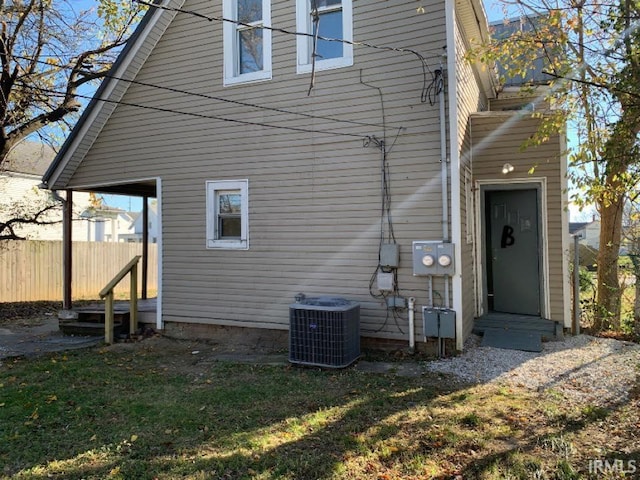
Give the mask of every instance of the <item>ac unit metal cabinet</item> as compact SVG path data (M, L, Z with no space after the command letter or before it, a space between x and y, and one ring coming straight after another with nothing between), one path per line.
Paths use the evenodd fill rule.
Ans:
M343 368L354 362L360 355L360 304L342 298L326 297L304 298L300 303L291 304L289 310L290 315L289 336L289 361L293 363L333 368Z

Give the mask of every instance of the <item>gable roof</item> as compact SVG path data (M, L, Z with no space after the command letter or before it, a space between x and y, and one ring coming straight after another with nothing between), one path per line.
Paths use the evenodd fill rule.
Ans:
M44 173L56 154L55 150L50 146L42 143L30 141L21 141L11 150L2 166L2 171L40 176Z
M117 106L118 102L122 99L131 83L127 81L135 78L158 41L175 16L177 12L160 8L149 8L109 71L108 76L102 81L93 98L87 106L55 158L44 174L42 180L45 186L52 190L63 189ZM186 0L153 0L156 4L179 9Z

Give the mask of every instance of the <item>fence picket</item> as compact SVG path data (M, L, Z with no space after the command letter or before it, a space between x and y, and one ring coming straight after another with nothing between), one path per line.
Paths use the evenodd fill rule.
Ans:
M0 241L0 302L15 302L45 300L58 301L62 299L62 241L41 241L29 240L27 241ZM98 292L112 279L114 275L136 255L142 255L142 243L73 242L72 251L73 257L72 270L73 268L72 293L74 299L91 298L98 298ZM148 289L151 294L157 290L157 244L149 244ZM126 278L115 290L115 295L128 298L130 283Z

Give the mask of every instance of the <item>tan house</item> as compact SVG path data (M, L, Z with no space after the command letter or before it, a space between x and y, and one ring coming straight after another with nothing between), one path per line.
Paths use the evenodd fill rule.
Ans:
M361 338L422 344L428 324L422 319L434 313L452 322L455 347L461 350L477 319L492 312L548 319L570 327L566 255L569 244L566 217L564 139L555 137L541 147L521 151L520 146L538 126L530 114L531 100L499 88L490 69L464 61L467 50L490 35L482 6L478 0L433 1L417 12L415 0L295 0L168 0L150 9L43 179L50 189L130 194L157 198L159 284L157 326L169 333L203 335L224 331L273 333L286 337L295 295L342 297L360 303L359 324ZM314 42L316 20L320 37Z

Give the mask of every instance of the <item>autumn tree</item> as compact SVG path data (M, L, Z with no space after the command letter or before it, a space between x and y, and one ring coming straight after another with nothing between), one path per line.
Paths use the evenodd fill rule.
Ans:
M558 0L516 0L507 3L512 8L517 7L522 16L522 26L510 38L497 41L484 47L480 55L487 62L499 62L508 76L518 75L526 78L534 63L544 61L543 70L549 80L549 88L542 93L554 108L548 112L532 114L541 118L541 128L528 144L542 143L550 134L563 133L567 125L575 134L577 142L570 148L568 176L574 190L572 201L579 205L594 204L601 219L600 244L597 265L597 298L598 310L594 325L595 330L619 327L621 290L618 275L618 258L621 241L623 213L626 197L638 186L640 162L638 140L640 129L640 36L637 26L640 15L640 0Z
M74 115L82 108L77 96L83 87L104 77L140 16L140 6L135 2L108 0L97 0L93 2L64 0L0 0L1 29L0 34L0 167L13 147L28 136L37 134L49 141L61 125L73 123ZM89 5L89 9L81 10L77 8L79 4Z

